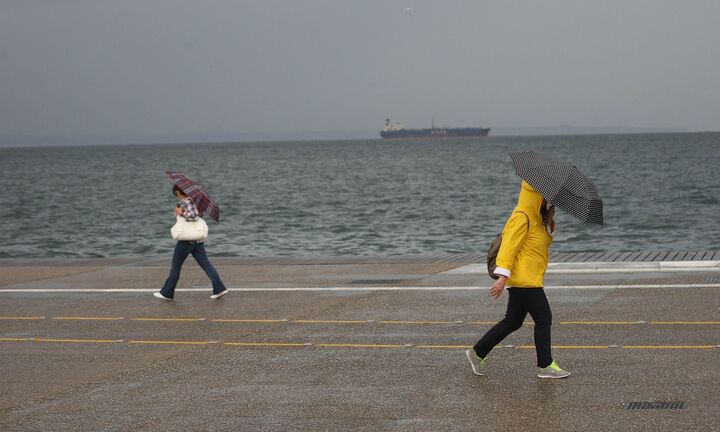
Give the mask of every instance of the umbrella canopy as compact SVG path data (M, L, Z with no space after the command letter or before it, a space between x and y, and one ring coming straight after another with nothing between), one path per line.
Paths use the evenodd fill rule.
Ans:
M518 176L527 182L545 198L547 202L560 208L586 223L603 224L603 205L593 182L574 166L568 163L552 159L544 155L530 151L510 154Z
M219 222L219 218L220 210L218 205L209 195L204 185L194 182L179 171L166 171L165 174L182 190L184 194L192 198L196 206L201 213L208 215L217 222Z

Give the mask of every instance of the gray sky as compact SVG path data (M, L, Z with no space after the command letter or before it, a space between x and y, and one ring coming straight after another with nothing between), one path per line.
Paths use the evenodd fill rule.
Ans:
M204 0L46 0L1 0L0 5L0 135L115 136L128 137L226 135L249 132L379 130L386 116L415 127L427 127L434 116L438 124L453 126L524 127L556 125L654 127L720 131L720 1L660 1L614 0L481 1L477 0L278 0L234 1Z

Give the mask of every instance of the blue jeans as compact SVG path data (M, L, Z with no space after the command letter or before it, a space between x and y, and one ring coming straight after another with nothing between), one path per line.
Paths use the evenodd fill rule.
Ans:
M167 298L173 298L175 288L180 276L182 265L190 253L194 258L210 279L213 287L213 294L217 294L226 290L226 289L216 270L209 261L203 243L199 243L188 241L178 241L175 247L172 262L170 273L160 293Z

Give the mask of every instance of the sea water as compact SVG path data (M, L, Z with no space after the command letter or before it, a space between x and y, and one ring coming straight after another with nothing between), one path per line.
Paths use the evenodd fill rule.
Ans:
M604 202L605 226L587 225L558 210L558 229L553 251L703 250L720 248L720 133L677 134L504 137L482 139L334 141L0 148L2 244L0 257L120 257L168 254L174 244L169 234L176 202L165 169L179 170L205 185L222 210L220 224L210 223L209 254L219 256L316 255L399 255L484 252L514 207L521 184L508 155L512 152L531 150L573 163L594 181Z

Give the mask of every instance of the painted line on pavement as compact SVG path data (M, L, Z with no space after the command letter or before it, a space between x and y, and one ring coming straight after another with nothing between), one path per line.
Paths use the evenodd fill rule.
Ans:
M629 349L705 349L716 348L720 347L720 346L716 345L701 345L697 346L687 345L679 345L675 346L669 345L656 346L646 345L638 345L636 346L623 346L620 348Z
M68 317L60 316L52 317L16 316L14 317L0 317L0 321L9 320L27 321L34 320L101 321L115 321L160 322L164 321L198 323L208 322L250 324L328 324L361 325L373 324L390 325L494 325L499 321L467 321L457 320L453 321L435 320L376 320L370 319L366 320L320 319L245 319L223 318L217 319L201 317L81 317ZM644 326L651 325L674 326L697 325L720 325L720 321L640 321L559 321L558 325L583 325L596 326L611 325ZM524 326L534 326L533 322L524 322Z
M256 323L260 324L271 323L280 323L287 322L290 320L284 319L209 319L208 321L214 322L227 323Z
M367 321L361 320L307 320L301 319L303 320L288 320L287 322L293 323L304 324L367 324Z
M284 343L280 342L276 343L268 342L226 342L222 345L231 346L259 347L297 347L310 346L302 343Z
M401 348L410 347L410 345L398 344L365 344L343 343L314 343L311 345L315 347L338 348Z
M720 324L720 321L652 321L651 324L656 325L716 325Z
M43 342L66 343L118 343L122 343L124 340L118 340L96 339L87 339L49 338L34 338L30 340L33 342Z
M470 345L429 345L419 344L414 346L416 347L414 348L423 349L468 349L473 347ZM501 346L496 347L497 348Z
M424 291L485 291L488 287L448 286L416 286L412 287L398 286L392 286L350 287L345 286L341 287L280 287L276 288L258 287L235 287L227 288L232 292L252 292L265 293L288 292L368 292L391 291L401 292ZM568 285L546 286L544 290L565 290L569 289L592 290L637 289L684 288L720 288L720 283L702 283L700 284L623 284L601 285ZM158 292L156 288L114 288L110 289L92 288L64 288L54 289L32 288L10 288L8 289L0 289L0 294L19 293L31 294L66 293L148 293ZM178 288L175 292L200 292L207 293L211 292L211 288Z
M554 349L610 349L610 346L594 345L557 345L551 347ZM521 345L517 348L524 349L535 349L535 345Z
M379 320L375 322L378 324L400 325L404 324L421 325L438 325L457 324L461 324L453 321L425 321L419 320L421 321L403 320ZM492 323L495 324L496 322Z
M132 344L145 344L152 345L156 344L169 345L202 345L215 344L219 341L187 341L165 340L128 340L127 343Z
M643 321L562 321L558 324L565 325L640 325L647 324L647 322Z
M88 339L23 338L0 338L0 342L30 342L63 343L114 344L169 345L216 345L246 347L308 347L331 348L358 348L391 349L409 348L418 349L469 349L472 345L424 344L378 344L358 343L284 342L237 342L203 341L155 340L126 340ZM687 350L720 348L720 345L629 345L625 346L609 345L553 345L552 349L607 349L614 348L638 350L642 349L657 350ZM526 349L535 349L534 345L522 345L518 346L508 345L498 345L497 348L511 349L515 348Z

